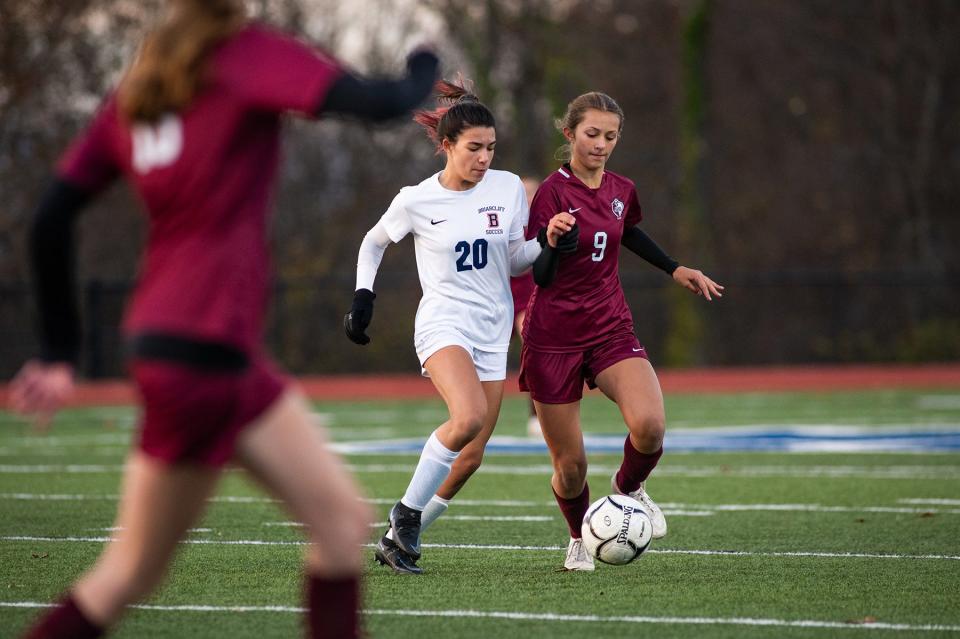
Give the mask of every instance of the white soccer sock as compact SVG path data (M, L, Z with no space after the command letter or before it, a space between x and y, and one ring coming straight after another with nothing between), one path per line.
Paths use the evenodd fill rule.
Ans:
M424 509L421 515L421 533L426 530L429 526L447 510L450 501L434 495Z
M448 476L454 461L459 455L459 451L451 451L441 444L435 430L426 442L416 469L413 476L401 501L407 507L422 511Z

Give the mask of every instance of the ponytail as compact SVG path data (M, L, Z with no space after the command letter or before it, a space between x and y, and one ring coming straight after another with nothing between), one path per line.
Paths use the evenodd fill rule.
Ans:
M413 120L422 126L431 140L435 143L438 155L442 150L442 142L446 139L454 144L463 130L473 127L495 127L495 120L493 114L469 89L465 80L459 78L457 83L440 79L435 86L439 106L433 110L419 110L414 115Z

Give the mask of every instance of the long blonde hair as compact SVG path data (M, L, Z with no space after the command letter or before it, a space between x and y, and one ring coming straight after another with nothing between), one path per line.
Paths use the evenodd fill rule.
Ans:
M164 113L181 110L191 102L202 84L205 58L212 48L243 26L246 17L243 0L169 0L166 17L160 25L148 35L136 59L121 82L118 92L119 109L129 120L154 122L159 120Z

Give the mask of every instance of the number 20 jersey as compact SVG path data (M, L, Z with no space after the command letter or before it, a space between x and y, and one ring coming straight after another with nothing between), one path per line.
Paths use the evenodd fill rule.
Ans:
M408 234L413 234L419 279L423 293L415 320L415 345L418 350L429 336L440 330L456 330L475 348L490 352L504 352L508 350L513 318L513 304L510 286L509 242L522 241L529 212L523 186L518 176L509 172L490 169L476 186L465 191L454 191L441 186L438 172L417 185L402 188L380 220L392 242L398 242Z
M567 164L546 179L539 188L531 204L530 219L527 234L531 237L558 212L571 212L580 228L578 249L575 253L562 255L555 279L548 288L537 287L529 303L523 330L523 338L527 347L546 352L573 352L587 349L604 342L611 335L633 332L633 319L626 302L619 277L619 250L624 228L636 225L641 219L641 211L634 184L631 180L608 171L604 173L599 189L590 188L574 175Z

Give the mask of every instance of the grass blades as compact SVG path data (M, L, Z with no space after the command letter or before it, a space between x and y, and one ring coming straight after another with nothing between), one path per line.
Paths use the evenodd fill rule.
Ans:
M400 577L368 562L364 621L372 637L582 637L637 637L653 632L659 637L849 637L872 636L960 637L960 456L956 452L862 453L705 452L670 454L669 449L647 487L666 513L670 529L640 560L626 567L599 566L594 574L559 572L568 533L550 491L547 454L493 455L424 538L423 577ZM0 413L0 637L13 637L96 558L112 524L123 463L136 417L132 408L71 410L60 417L52 435L37 437L11 415ZM238 471L230 471L205 516L182 547L166 585L117 627L116 637L290 637L300 633L302 536L280 509ZM872 391L859 393L798 393L667 396L669 428L817 424L923 428L932 424L960 428L960 402L955 392ZM440 401L326 403L316 408L337 442L424 437L445 417ZM375 504L380 522L402 492L417 460L415 454L350 456L348 460ZM583 403L585 429L591 433L624 433L615 405L592 394ZM590 454L590 487L595 498L605 494L619 456ZM521 436L525 431L526 401L513 397L506 400L497 435Z

